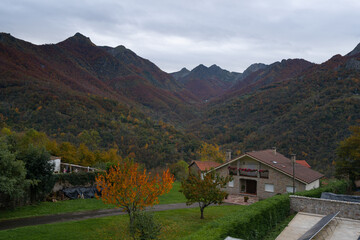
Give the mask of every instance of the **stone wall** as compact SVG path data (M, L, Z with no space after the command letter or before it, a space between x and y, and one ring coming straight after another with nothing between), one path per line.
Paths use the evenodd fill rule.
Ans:
M291 195L290 198L290 207L292 211L299 212L303 212L324 215L326 215L340 211L338 217L347 218L358 220L360 220L360 203L356 203L341 201L324 199L316 198L310 198L301 196L297 196Z

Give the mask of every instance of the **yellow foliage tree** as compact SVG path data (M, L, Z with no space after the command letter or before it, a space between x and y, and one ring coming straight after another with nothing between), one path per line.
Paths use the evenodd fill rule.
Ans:
M214 144L203 143L200 148L197 152L200 156L200 160L203 161L213 161L221 163L223 163L225 159L225 154L222 150L221 152L220 149L218 145Z
M130 161L126 161L113 166L105 175L99 174L96 178L96 183L98 191L101 191L101 198L104 203L109 204L113 204L124 211L129 215L130 223L130 229L132 229L136 212L142 210L147 206L151 206L159 202L158 197L170 191L172 187L172 183L174 182L174 178L170 173L168 169L164 171L161 177L158 175L150 177L150 175L146 173L146 170L140 171L139 169L139 165Z

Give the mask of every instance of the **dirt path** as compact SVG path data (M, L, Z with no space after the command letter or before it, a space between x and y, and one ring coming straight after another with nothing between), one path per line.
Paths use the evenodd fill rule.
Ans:
M95 218L108 216L121 215L125 213L118 209L105 209L103 210L96 210L79 212L75 212L59 214L42 216L24 218L20 218L8 220L4 220L0 221L0 230L12 229L20 227L37 225L44 224L63 222L68 221L83 220L91 218ZM175 204L170 204L156 205L153 207L146 210L151 211L161 211L179 209L199 207L195 204L188 206L184 203L177 203Z

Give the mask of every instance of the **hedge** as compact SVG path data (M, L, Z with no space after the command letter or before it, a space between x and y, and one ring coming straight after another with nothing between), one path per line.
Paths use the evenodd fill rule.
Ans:
M351 186L350 182L345 180L334 180L323 186L319 188L307 191L296 193L296 195L308 197L319 198L321 197L321 193L324 192L330 192L338 194L346 194L350 188Z
M200 240L204 239L215 240L222 240L229 236L248 240L252 239L256 240L261 239L280 222L284 220L290 213L290 201L289 194L282 195L278 195L255 203L242 210L209 223L198 231L185 238L187 240ZM317 189L301 192L296 195L311 197L320 197L322 192L346 193L350 182L337 180L329 183L329 184Z
M244 239L255 239L253 240L261 239L279 222L280 222L288 216L290 211L290 201L288 195L279 195L260 201L249 206L244 210L232 214L223 218L214 221L206 225L201 229L185 239L193 240L202 239L223 239L228 236L237 237Z
M76 173L65 173L55 174L53 175L55 179L56 182L61 182L63 183L68 182L72 185L75 186L82 186L95 183L95 177L97 176L98 172L80 172Z

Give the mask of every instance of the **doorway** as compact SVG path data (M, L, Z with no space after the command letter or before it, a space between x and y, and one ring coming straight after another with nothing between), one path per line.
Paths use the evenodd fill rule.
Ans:
M257 181L255 180L244 179L240 179L240 193L243 193L257 195Z

